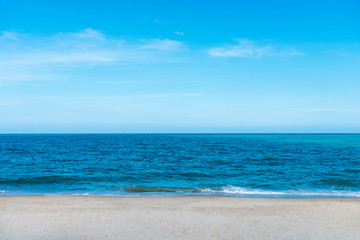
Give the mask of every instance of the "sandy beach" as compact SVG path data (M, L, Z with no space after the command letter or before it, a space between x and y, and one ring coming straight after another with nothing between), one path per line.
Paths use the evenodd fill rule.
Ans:
M74 196L2 196L0 200L0 239L148 239L294 239L360 239L360 199L277 199L201 196L142 197Z

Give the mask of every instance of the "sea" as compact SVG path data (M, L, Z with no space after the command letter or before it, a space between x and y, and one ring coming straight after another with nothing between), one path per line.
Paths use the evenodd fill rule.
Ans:
M77 195L147 196L190 195L211 195L247 197L292 198L334 198L343 197L360 198L360 134L0 134L0 195L56 195L60 194Z

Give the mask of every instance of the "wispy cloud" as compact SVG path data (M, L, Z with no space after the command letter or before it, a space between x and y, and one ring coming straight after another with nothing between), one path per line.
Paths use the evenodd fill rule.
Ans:
M60 33L48 36L36 36L29 34L5 31L0 33L0 86L9 85L9 83L17 81L50 80L63 78L67 71L86 66L92 67L97 66L124 64L148 64L168 62L184 61L181 55L182 50L187 50L186 45L181 42L169 39L143 39L132 41L128 41L119 38L109 37L100 31L89 28L78 32Z
M356 49L351 51L349 50L335 50L327 51L334 54L340 57L350 59L359 59L360 55L360 50L358 49Z
M138 94L121 95L115 96L94 96L89 98L94 99L117 99L132 98L130 99L137 98L141 99L144 98L165 98L192 97L201 97L204 95L200 93L187 92L183 93L170 92L168 93L158 93Z
M237 44L230 45L226 45L215 47L210 48L206 51L209 56L214 57L250 58L273 57L289 57L301 55L305 54L301 52L292 47L278 47L272 44L263 44L245 39L236 39Z
M161 55L166 51L178 51L185 48L185 44L174 40L164 39L156 39L142 40L135 42L128 42L121 39L110 38L99 31L92 29L86 29L82 31L73 33L60 33L50 36L40 36L36 37L29 35L12 32L2 32L0 36L0 44L2 47L0 51L0 65L12 65L59 64L81 63L102 64L129 61L143 61L159 55L157 51L161 51Z
M64 102L68 101L73 102L77 102L81 101L88 102L100 102L107 101L105 102L119 101L127 99L132 100L139 99L137 100L147 99L151 99L174 98L183 98L202 97L205 95L201 93L191 92L163 92L161 93L141 93L137 94L137 93L121 95L102 95L80 96L51 96L47 95L39 96L27 96L20 99L15 99L9 98L4 100L0 99L0 106L6 106L24 104L32 102L38 102L59 101Z
M24 81L51 81L68 79L67 75L71 75L71 70L77 70L83 67L109 66L110 65L115 66L123 64L147 64L192 61L199 57L198 53L205 51L201 49L191 51L184 42L174 40L165 38L131 40L131 41L119 38L109 36L100 31L89 28L78 32L66 32L49 35L36 35L5 31L0 32L0 86L7 86L13 82ZM276 56L286 57L304 54L293 48L289 47L278 47L272 44L261 44L257 42L242 39L238 39L236 44L210 48L206 50L209 56L214 57L231 57L254 58ZM178 31L174 33L180 36L185 33Z
M308 112L321 112L338 113L353 113L360 112L360 109L356 109L338 108L303 108L305 109L301 109L301 111Z
M23 102L18 100L6 101L1 101L0 99L0 107L5 106L5 107L8 106L13 106L22 104Z
M14 32L5 31L1 31L0 34L0 40L8 39L17 40L18 40L21 35L21 34Z
M154 39L150 40L143 40L144 45L139 46L143 49L149 49L165 51L176 51L180 50L185 49L185 44L181 42L167 39Z

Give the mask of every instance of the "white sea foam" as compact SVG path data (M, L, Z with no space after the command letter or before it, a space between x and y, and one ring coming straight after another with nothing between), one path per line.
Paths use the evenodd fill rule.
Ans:
M285 197L287 196L292 197L290 196L297 197L295 196L302 197L300 196L307 197L305 196L313 197L317 197L315 196L322 197L360 197L360 191L346 191L324 190L318 190L314 191L306 190L299 190L277 191L273 191L257 189L248 189L229 185L221 188L222 189L211 189L207 188L205 189L201 189L201 192L206 193L231 194L229 195L256 195L277 196L281 196Z
M80 196L87 196L92 194L89 193L74 193L69 195Z

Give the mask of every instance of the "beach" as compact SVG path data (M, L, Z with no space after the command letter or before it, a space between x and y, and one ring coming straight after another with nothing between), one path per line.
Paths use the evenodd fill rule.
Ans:
M88 196L54 195L48 196L0 196L0 239L131 239L278 239L360 239L360 199L352 198L293 199L275 198L250 198L215 196L170 196L152 197Z

